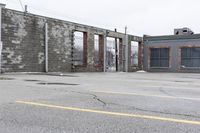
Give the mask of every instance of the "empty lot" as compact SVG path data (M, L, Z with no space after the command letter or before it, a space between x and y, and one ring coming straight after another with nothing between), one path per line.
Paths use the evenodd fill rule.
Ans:
M22 74L6 74L0 75L0 132L3 133L113 133L187 133L196 133L200 132L200 74L166 73L67 73L61 74L57 73L45 74L36 73Z

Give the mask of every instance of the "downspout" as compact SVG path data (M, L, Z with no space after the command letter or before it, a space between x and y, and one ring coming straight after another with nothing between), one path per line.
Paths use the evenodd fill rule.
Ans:
M116 68L116 72L118 72L118 47L117 38L115 38L115 56ZM117 32L117 29L115 29L115 32Z
M107 51L107 30L104 34L104 71L105 73L107 69L106 68L106 64L107 60L106 56L108 55L106 55L107 53L106 49Z
M48 25L49 24L45 23L45 72L48 73Z
M0 3L0 73L2 73L2 51L3 47L2 36L2 8L6 8L4 7L7 5L3 4Z

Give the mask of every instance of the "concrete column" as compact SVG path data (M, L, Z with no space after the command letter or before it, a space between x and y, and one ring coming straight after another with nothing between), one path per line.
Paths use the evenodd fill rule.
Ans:
M87 55L88 51L88 33L87 32L83 32L83 66L87 67L88 60L87 62L88 58L88 53Z
M132 64L131 59L131 39L129 36L127 40L127 46L128 48L127 53L128 51L127 58L127 72L130 72L131 70L131 64L132 66L131 62Z
M123 40L121 37L119 40L119 57L118 55L119 61L119 71L123 71L124 69L123 68L123 64L124 60L122 59L124 59L123 56L124 58L123 53L124 55L123 48Z
M94 32L92 31L88 31L87 40L87 64L89 67L93 67L94 65Z
M123 43L124 49L123 48L124 56L124 60L123 58L124 62L124 65L122 65L126 68L124 68L124 72L128 72L128 35L125 35L123 41L124 39Z
M2 51L3 47L2 36L2 8L6 8L4 7L7 5L3 4L0 3L0 74L2 72L1 69L2 71L1 65L2 67Z
M104 35L99 35L99 64L102 70L103 72L104 70Z
M139 45L138 58L138 63L139 69L143 70L143 54L144 50L143 52L144 48L143 50L144 46L143 48L144 45L142 40L140 43L139 41Z

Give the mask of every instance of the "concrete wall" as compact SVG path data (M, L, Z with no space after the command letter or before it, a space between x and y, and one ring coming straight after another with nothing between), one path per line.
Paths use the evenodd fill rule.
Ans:
M149 37L150 39L144 39L144 70L152 72L200 72L200 68L181 68L181 47L200 47L200 39L195 39L198 37L192 38L193 37L191 34L189 37L191 36L191 39L181 39L179 38L171 40L157 39L156 41L155 37L153 41L152 39L151 41L151 37ZM169 62L169 68L151 68L150 65L150 48L169 48L170 52L169 53L170 57Z
M51 72L102 72L104 71L105 65L104 55L106 44L106 37L116 37L121 39L121 46L126 46L126 35L124 34L108 30L85 25L70 22L36 15L3 8L2 11L2 40L3 44L2 57L2 72L45 72L45 22L48 26L48 70ZM85 56L84 65L80 66L75 66L73 63L73 57L74 35L74 31L80 31L86 33L86 37L85 41L86 45L84 55ZM99 59L100 57L101 62L98 66L94 65L94 34L101 36L100 46L101 44ZM122 59L122 55L120 59L121 65L121 71L125 69L125 62L121 62L123 60L127 61L127 59ZM125 54L125 49L121 49L121 54Z
M25 72L27 71L40 72L44 71L44 25L46 20L44 18L36 17L32 15L26 15L23 13L5 9L3 9L2 12L2 39L3 43L2 60L2 71L7 72L23 71Z

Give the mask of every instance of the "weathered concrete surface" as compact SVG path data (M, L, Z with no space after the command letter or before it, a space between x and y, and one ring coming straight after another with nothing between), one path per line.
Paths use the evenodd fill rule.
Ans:
M44 71L44 25L45 21L43 18L39 18L20 13L21 12L16 12L11 10L3 9L2 20L2 31L3 51L2 50L3 57L3 70L1 70L5 72L26 71Z
M79 24L61 20L46 17L28 13L21 12L4 8L2 11L2 24L3 58L2 65L3 63L2 72L45 72L45 23L49 24L48 25L48 56L49 68L48 68L50 72L87 72L104 71L104 58L104 53L101 49L105 47L105 37L116 37L124 41L125 37L125 34L90 26ZM86 48L84 54L85 60L84 65L80 66L74 66L73 58L73 54L74 34L75 31L84 32L85 36L85 42ZM100 58L101 62L97 67L94 63L94 35L100 35L104 39L100 41L101 50L100 54L101 60ZM134 38L137 40L141 40L140 36ZM125 53L124 49L121 49L121 53ZM121 60L128 61L128 60L124 59L120 58ZM125 43L120 44L125 46ZM135 36L130 35L129 36L133 37Z
M122 132L127 133L196 133L200 132L200 126L198 125L182 123L178 123L170 121L164 121L131 117L119 116L78 111L36 106L17 103L14 101L18 100L70 107L75 107L83 109L90 109L104 111L125 113L139 115L144 115L186 120L195 121L200 121L200 91L199 74L177 74L173 73L169 74L165 73L108 73L66 73L61 76L57 74L42 75L38 74L14 74L0 75L0 132L7 133L36 133L34 132L43 133L49 132L60 133L87 133L97 133L101 132L105 133L109 133L113 132L118 133ZM72 85L64 85L67 83Z

